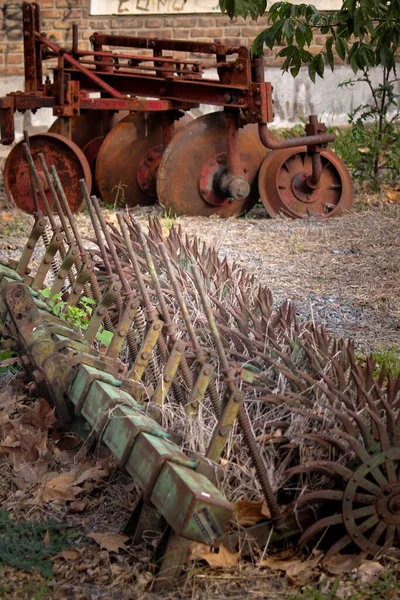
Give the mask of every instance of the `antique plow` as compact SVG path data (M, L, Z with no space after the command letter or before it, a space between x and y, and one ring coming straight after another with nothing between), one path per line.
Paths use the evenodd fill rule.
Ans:
M343 163L326 145L335 139L314 114L310 116L304 138L278 139L267 127L273 119L272 85L264 80L264 67L261 59L252 59L250 49L223 44L151 39L93 33L91 39L92 51L80 50L78 46L78 29L74 26L71 48L63 48L52 42L40 30L39 4L24 2L22 7L24 39L25 91L12 93L0 99L1 144L11 144L14 140L14 112L50 107L57 119L47 134L33 135L29 142L50 204L51 195L37 158L38 152L44 152L69 190L68 198L73 212L84 206L78 183L84 177L87 187L98 191L103 202L121 207L155 203L156 198L170 214L235 216L249 210L260 197L271 217L281 213L294 217L338 215L352 205L352 187L350 177ZM5 165L4 180L7 193L21 209L33 212L28 173L21 143L13 148ZM200 104L216 106L221 110L192 120L189 111ZM53 67L53 78L43 78L48 62ZM217 79L210 77L210 70L217 72Z

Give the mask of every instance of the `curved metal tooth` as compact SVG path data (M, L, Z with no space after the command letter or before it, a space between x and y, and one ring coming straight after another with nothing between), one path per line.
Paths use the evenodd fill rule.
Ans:
M341 454L345 454L346 449L342 443L338 440L334 438L327 433L322 432L317 434L302 434L295 436L302 439L307 439L315 442L325 448L330 450L332 446Z
M290 477L297 474L316 472L330 477L341 476L346 482L350 480L353 475L353 471L340 464L329 461L312 461L287 469L284 474ZM380 492L380 490L377 486L373 486L376 488L376 492Z
M316 472L329 477L333 477L339 474L347 483L353 476L353 471L339 464L328 461L313 461L308 463L287 469L284 473L289 477L298 474ZM358 482L358 486L370 492L376 496L381 494L381 488L377 486L373 483L363 478Z
M366 448L371 452L376 451L376 441L373 437L371 432L360 416L357 413L347 408L345 409L356 423L363 439Z
M366 462L370 459L370 455L368 453L355 438L345 432L338 430L333 430L333 433L346 440L351 447L362 462ZM376 481L381 487L385 487L388 483L388 481L378 467L370 469L371 476L372 474Z
M316 534L333 525L343 524L343 514L337 514L332 516L322 519L318 521L304 531L299 540L298 544L300 548L304 547L310 539L312 539Z
M289 512L291 508L298 508L306 505L306 506L327 500L330 501L336 501L340 502L343 500L344 492L342 491L333 490L329 489L330 490L318 490L314 492L310 492L302 495L293 502L286 510Z

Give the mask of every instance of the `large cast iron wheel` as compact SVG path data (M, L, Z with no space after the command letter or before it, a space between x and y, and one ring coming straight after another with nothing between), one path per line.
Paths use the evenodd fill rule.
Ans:
M101 147L97 158L95 178L102 202L112 205L116 204L131 207L138 205L145 205L154 204L156 200L155 180L160 159L163 151L162 120L162 114L154 112L129 115L120 121L110 132L106 137ZM174 127L177 131L193 119L186 114L180 119L174 122Z
M79 179L85 179L87 187L91 191L92 181L91 171L88 161L78 146L66 137L52 133L35 134L29 138L31 152L50 206L53 204L49 189L37 154L43 153L48 166L55 166L66 194L72 212L78 212L83 208L84 202L79 184ZM14 200L17 207L30 214L34 214L34 207L28 166L23 148L23 140L12 149L7 158L4 169L4 183L6 192L10 198ZM45 209L38 194L41 211Z
M217 215L224 217L237 216L250 209L259 198L257 186L257 173L266 153L266 149L260 142L256 126L249 125L239 130L239 144L243 169L243 176L250 185L250 195L239 200L205 192L204 187L212 174L217 172L218 163L223 169L226 164L226 132L224 112L216 112L202 116L191 123L178 133L166 149L158 171L157 188L159 202L174 215L206 216Z
M353 197L352 182L348 171L342 160L330 150L321 151L322 172L320 186L314 190L308 187L306 179L312 172L312 160L305 147L291 149L284 149L271 152L265 159L261 167L259 175L259 189L261 199L270 216L274 217L281 213L294 218L304 218L309 216L328 217L336 216L351 207Z

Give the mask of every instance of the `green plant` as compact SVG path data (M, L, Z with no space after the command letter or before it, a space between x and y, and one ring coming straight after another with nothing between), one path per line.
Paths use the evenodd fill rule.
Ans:
M161 218L163 228L167 229L168 231L173 227L177 220L177 218L173 213L170 208L165 207L161 202L160 205L162 207L163 211L163 215Z
M379 373L384 364L391 372L395 378L400 374L400 347L389 349L375 349L372 354L373 358L377 364L377 374Z
M103 203L105 207L111 210L115 210L118 208L124 207L126 203L125 194L125 190L128 186L127 184L123 184L120 180L118 184L112 188L112 192L116 195L113 204Z
M62 294L60 293L51 297L51 292L49 288L45 288L39 292L46 300L53 313L72 325L84 331L87 329L96 303L93 299L86 296L81 297L77 306L72 306L61 300ZM102 344L109 347L112 337L112 332L106 331L103 327L96 333L96 339Z
M400 174L399 163L400 149L398 97L395 93L395 86L398 80L396 73L396 58L399 49L400 31L400 0L385 2L378 0L344 0L339 11L331 12L320 12L313 5L307 4L294 5L289 2L276 2L269 8L268 21L270 25L258 35L253 44L253 54L261 57L264 44L269 48L285 45L276 55L284 59L282 69L297 77L301 66L307 66L309 76L314 83L317 75L323 78L325 66L335 69L334 48L340 60L347 60L355 73L362 75L344 82L342 86L351 86L360 83L367 84L371 92L371 102L358 107L348 115L354 144L360 151L348 165L354 169L354 175L364 181L371 180L374 188L378 190L382 172L394 179ZM262 0L220 0L220 8L232 17L239 15L245 17L249 14L254 18L263 15L266 9L266 2ZM309 49L315 32L326 36L324 47L314 55ZM381 67L382 79L378 85L373 85L370 72L373 67Z
M28 572L34 569L44 577L48 578L53 576L52 564L50 558L64 549L71 547L71 541L74 536L66 531L67 526L58 524L52 520L47 523L42 523L32 520L10 521L8 512L0 509L0 563L7 564Z

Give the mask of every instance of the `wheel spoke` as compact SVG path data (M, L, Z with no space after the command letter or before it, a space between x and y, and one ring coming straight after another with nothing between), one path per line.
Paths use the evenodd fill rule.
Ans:
M392 546L396 532L396 526L391 524L389 525L388 525L386 533L385 538L384 548L387 550ZM400 540L400 535L399 537L399 542Z
M345 547L351 543L352 543L352 538L348 535L346 535L340 539L330 548L326 554L325 559L326 560L335 555L345 548Z
M384 532L387 527L387 525L384 521L380 521L377 525L374 531L369 537L369 539L370 543L377 544L380 538Z

